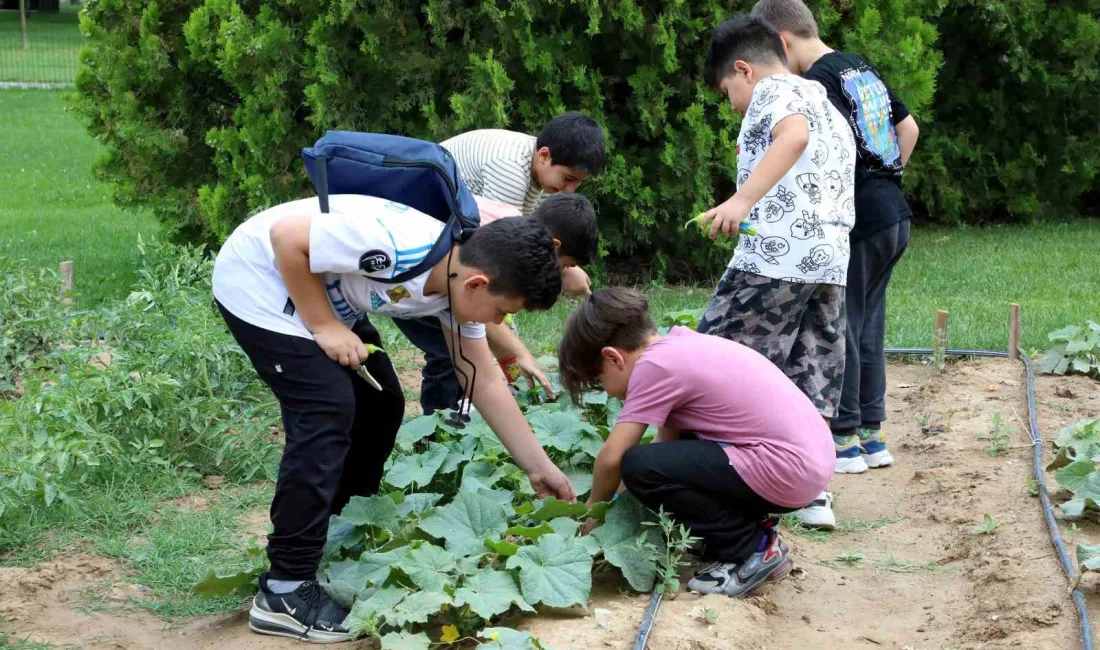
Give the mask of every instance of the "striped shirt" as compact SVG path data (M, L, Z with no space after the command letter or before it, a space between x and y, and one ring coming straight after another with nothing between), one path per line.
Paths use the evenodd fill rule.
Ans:
M521 210L524 216L529 216L545 196L532 178L532 164L537 138L526 134L498 129L487 129L467 132L440 143L455 158L461 177L473 194L499 201L515 206Z

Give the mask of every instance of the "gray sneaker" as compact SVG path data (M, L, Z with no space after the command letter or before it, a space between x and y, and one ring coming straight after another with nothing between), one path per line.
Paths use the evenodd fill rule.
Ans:
M325 644L351 641L355 637L342 624L348 612L330 598L316 581L306 581L293 592L282 594L273 593L268 587L266 573L259 578L260 591L254 598L249 618L249 624L252 631L262 634L289 637L305 642Z
M793 564L788 555L787 546L779 538L775 530L768 530L770 539L766 549L755 553L742 563L727 563L717 562L696 573L694 578L688 584L688 589L701 594L720 594L735 598L745 597L764 584L781 580L791 572Z

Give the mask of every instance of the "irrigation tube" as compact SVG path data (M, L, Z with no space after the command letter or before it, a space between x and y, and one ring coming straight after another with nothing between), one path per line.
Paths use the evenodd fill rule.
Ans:
M1033 470L1048 531L1066 578L1073 585L1077 579L1078 571L1067 551L1055 517L1047 488L1042 454L1043 441L1038 422L1033 364L1027 354L1021 351L1020 356L1025 366L1027 379L1026 390L1029 415L1029 425L1033 446ZM1081 641L1084 650L1093 650L1091 625L1084 596L1077 585L1070 594L1078 612ZM649 606L642 620L634 650L644 650L662 598L662 591L659 586L653 592ZM947 349L946 354L952 356L993 357L1008 358L1009 353L1001 351ZM930 348L888 348L885 353L896 355L931 355L935 351Z

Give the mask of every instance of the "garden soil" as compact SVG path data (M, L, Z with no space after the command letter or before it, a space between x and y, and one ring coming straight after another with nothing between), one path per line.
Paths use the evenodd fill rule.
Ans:
M942 375L917 362L890 362L888 440L897 460L896 466L856 476L836 476L832 486L840 530L830 535L784 530L798 569L792 577L743 601L683 594L663 602L649 641L649 650L816 649L888 648L920 650L1024 648L1040 650L1080 648L1076 614L1047 534L1038 500L1031 495L1031 453L1022 365L1005 359L954 362ZM82 648L195 650L211 648L252 649L302 647L293 641L253 635L247 629L247 610L171 625L133 607L132 601L156 596L139 591L119 564L90 555L78 555L29 568L0 568L6 598L0 603L0 630L37 641ZM623 583L610 574L597 576L589 611L553 611L509 622L557 648L632 648L649 597L625 592ZM1039 378L1040 426L1048 442L1062 426L1083 417L1100 417L1100 383L1084 378ZM1064 526L1068 541L1100 542L1100 524L1090 521ZM1100 579L1089 577L1083 583L1095 616L1100 619ZM974 532L987 513L997 525L992 535ZM355 650L378 647L368 640L340 647ZM995 414L1002 422L992 435ZM1004 447L995 457L986 448Z

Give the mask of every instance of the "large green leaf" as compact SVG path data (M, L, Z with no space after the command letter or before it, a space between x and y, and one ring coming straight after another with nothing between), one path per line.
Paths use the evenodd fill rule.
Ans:
M569 452L580 443L585 432L592 429L590 425L582 421L578 413L574 412L540 412L537 417L532 417L530 423L540 443L545 447L549 447L564 452Z
M486 620L509 610L513 604L525 611L534 611L532 607L525 601L511 573L485 568L465 580L462 586L455 591L454 600L457 606L468 605L473 612Z
M573 466L574 467L563 467L563 471L566 475L570 482L578 499L580 499L586 495L591 491L593 483L593 475L591 470Z
M1096 467L1095 463L1091 459L1087 460L1079 460L1059 469L1055 473L1055 477L1058 484L1069 491L1076 493L1078 489L1084 485L1088 477L1095 471Z
M413 493L415 494L406 495L401 503L397 504L397 511L400 518L405 519L414 516L418 516L429 510L442 498L442 494L428 493Z
M441 591L453 585L457 565L455 555L439 547L426 543L410 551L407 555L396 564L417 586L426 591Z
M412 633L402 631L384 635L379 639L382 650L429 650L430 643L430 639L425 633Z
M416 444L436 432L439 419L435 414L418 417L402 425L397 435L396 442L398 448L407 451L411 451Z
M219 573L214 570L210 570L205 578L192 588L192 592L199 595L208 597L225 596L244 596L254 594L257 589L257 578L263 572L263 568L258 567L251 570L247 570L230 573Z
M369 497L353 496L339 515L342 520L355 526L373 526L381 528L391 528L398 520L398 512L396 504L390 497L383 495L374 495Z
M486 628L479 632L478 636L486 641L478 646L478 650L555 650L551 647L542 644L529 633L507 628L496 627L494 628Z
M519 470L516 466L509 463L497 465L484 461L467 463L463 471L461 485L462 490L476 491L480 489L492 489L498 481Z
M368 598L357 600L345 620L344 625L354 634L374 633L382 620L393 625L397 625L387 617L392 611L410 592L403 588L387 587L378 590Z
M581 522L567 517L560 517L547 522L553 532L566 537L575 537L581 525Z
M584 546L575 539L554 534L541 536L534 545L521 547L516 555L508 559L508 569L519 569L522 594L529 603L541 603L556 607L567 607L573 605L586 606L591 589L592 558Z
M474 456L479 443L478 438L471 436L465 436L459 439L444 443L448 450L448 454L440 469L440 473L448 474L457 470L463 463L471 460Z
M438 443L431 443L427 451L420 454L411 454L397 458L385 477L387 483L398 489L405 489L411 485L424 486L431 482L441 467L448 454L448 448Z
M426 623L433 616L438 613L443 606L451 604L452 600L450 596L444 593L423 591L418 591L406 597L385 615L386 623L398 627L402 627L409 624Z
M656 552L652 546L663 542L657 532L644 526L644 522L650 520L652 513L628 492L623 492L611 505L605 517L605 523L591 532L591 536L598 541L608 562L622 571L624 576L633 588L640 591L647 591L652 588L653 578L656 573Z
M363 553L360 557L358 562L361 566L361 571L368 584L378 586L385 582L389 577L391 567L404 558L409 550L407 546L380 553Z
M1076 557L1081 571L1100 571L1100 545L1088 545L1077 543L1076 548Z
M482 491L462 491L451 504L436 509L419 524L420 529L432 536L446 540L446 549L458 556L476 555L483 554L487 551L483 541L487 539L497 539L508 527L508 511L496 496Z
M573 503L562 501L554 497L550 497L543 501L542 504L536 512L530 516L533 520L542 522L561 517L577 518L586 516L588 511L584 503L577 502Z
M355 560L344 560L329 564L322 570L319 582L336 602L349 610L357 598L366 593L371 574L371 566Z
M639 537L632 541L625 541L604 549L604 558L611 564L620 569L623 575L632 588L640 592L648 592L652 590L657 571L657 553Z

